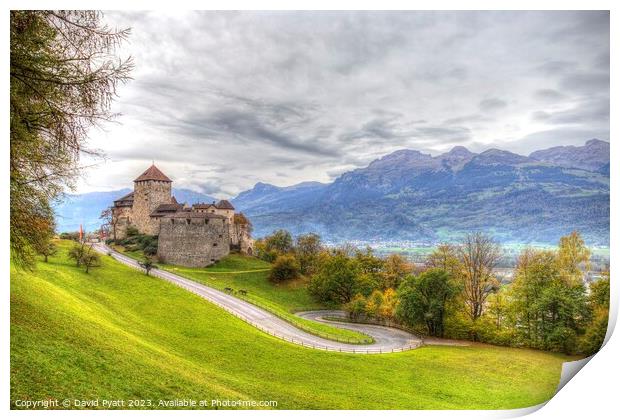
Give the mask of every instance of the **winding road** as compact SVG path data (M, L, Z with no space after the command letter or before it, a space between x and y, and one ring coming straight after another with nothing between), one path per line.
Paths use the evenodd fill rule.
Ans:
M170 272L158 269L152 269L151 275L163 279L200 296L259 329L271 335L287 341L307 347L329 351L369 354L397 352L413 349L423 345L422 339L412 334L398 329L376 325L358 324L325 320L323 316L335 316L342 317L344 313L340 311L315 311L299 312L298 316L337 327L362 332L374 338L375 342L371 344L346 344L319 337L301 330L271 313L248 302L221 291ZM143 270L136 260L118 252L101 243L95 243L92 247L99 252L110 255L119 262L139 270Z

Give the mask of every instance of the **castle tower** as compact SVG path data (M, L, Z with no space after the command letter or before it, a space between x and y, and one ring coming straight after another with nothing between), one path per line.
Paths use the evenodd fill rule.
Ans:
M133 223L141 233L151 235L157 235L159 232L159 223L150 216L160 204L168 204L172 203L172 198L171 191L172 181L153 164L147 170L134 180L133 212Z

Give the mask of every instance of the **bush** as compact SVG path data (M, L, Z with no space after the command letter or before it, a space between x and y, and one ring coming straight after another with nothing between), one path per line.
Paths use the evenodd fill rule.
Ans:
M344 306L345 311L350 319L356 321L362 320L366 318L366 312L367 302L365 297L361 294L357 294L351 301Z
M62 232L59 236L60 239L68 240L72 240L77 241L79 238L79 233L77 232Z
M156 242L155 244L150 244L146 246L143 250L144 254L147 256L153 256L157 254L157 251L158 247Z
M124 239L116 241L116 243L123 246L126 250L131 252L136 251L143 251L145 256L153 256L157 254L158 240L158 236L144 235L139 233L134 227L130 227L127 231L128 236Z
M608 326L608 321L609 315L607 310L597 313L592 323L590 324L580 342L580 351L586 355L592 355L599 351L604 342Z
M129 237L137 236L140 234L137 228L133 226L129 226L126 231L126 236Z
M293 279L298 278L300 269L299 264L293 256L289 255L282 255L277 257L272 268L270 273L269 278L272 282L279 283Z

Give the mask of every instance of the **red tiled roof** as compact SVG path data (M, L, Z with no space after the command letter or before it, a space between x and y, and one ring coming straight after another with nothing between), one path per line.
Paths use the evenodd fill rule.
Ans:
M134 193L132 192L116 200L114 200L114 205L117 207L128 207L132 206L134 199Z
M133 200L134 192L130 192L124 196L114 201L124 201Z
M234 208L230 202L226 200L221 200L216 204L216 208L220 209L233 210L234 210Z
M196 203L192 205L193 208L198 209L207 209L211 207L215 207L215 203Z
M180 211L173 213L169 213L162 217L167 219L170 218L178 219L189 218L206 219L204 218L213 219L226 219L224 216L215 214L204 213L200 213L188 211Z
M152 180L168 182L173 182L153 164L144 172L140 176L133 181L135 182Z

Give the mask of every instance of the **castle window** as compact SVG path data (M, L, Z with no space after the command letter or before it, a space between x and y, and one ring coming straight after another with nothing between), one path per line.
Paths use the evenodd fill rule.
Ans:
M187 218L189 219L186 219L188 226L191 222L191 219Z
M175 220L173 219L171 219L171 224L174 224L175 222Z
M213 243L213 247L217 247L219 245L217 243Z
M221 234L219 234L219 238L223 238L223 235Z

